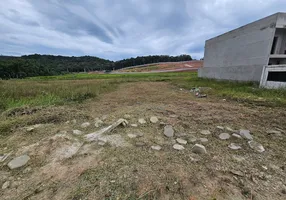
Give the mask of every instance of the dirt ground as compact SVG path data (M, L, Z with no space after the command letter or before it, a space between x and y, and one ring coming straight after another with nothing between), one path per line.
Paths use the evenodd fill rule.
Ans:
M173 199L195 200L204 199L217 200L221 199L238 200L242 199L273 200L286 199L286 109L242 104L232 101L220 99L210 96L206 98L197 98L191 93L165 82L138 82L121 84L118 90L103 95L98 99L93 99L79 105L44 108L32 114L36 118L48 116L53 120L52 114L61 115L57 119L37 126L28 132L27 127L18 127L10 134L2 139L0 145L1 152L6 153L13 152L6 161L0 164L0 184L9 183L8 188L0 190L1 199L71 199L75 200L84 199L160 199L164 200ZM233 137L227 140L220 140L218 135L224 132L231 133L232 131L218 129L217 126L229 127L234 130L245 129L249 130L255 140L263 145L265 151L260 153L250 148L246 139L241 139ZM84 141L84 135L98 130L120 119L125 118L129 123L127 127L119 126L108 134L113 142L108 141L104 144L97 142L88 142ZM6 166L11 159L24 154L29 155L30 159L26 165L20 168L11 170ZM158 123L162 122L173 126L175 131L173 139L163 135L165 125ZM192 152L192 148L195 143L204 145L207 150L207 154L196 154ZM176 138L183 138L188 142L181 151L173 149ZM233 150L227 147L232 142L240 145L243 149ZM149 120L152 115L158 117L159 122L153 125ZM100 119L104 122L101 127L95 127L94 123ZM72 135L72 130L80 130L84 133L80 135ZM86 128L80 127L83 122L91 122L90 126ZM208 130L212 133L208 135L200 134L200 130ZM138 118L143 118L148 122L144 124L138 123ZM142 137L129 138L127 134L137 134ZM150 148L156 145L162 146L159 151ZM198 138L208 138L207 142L202 143ZM277 130L271 134L268 130ZM130 126L137 123L138 127Z

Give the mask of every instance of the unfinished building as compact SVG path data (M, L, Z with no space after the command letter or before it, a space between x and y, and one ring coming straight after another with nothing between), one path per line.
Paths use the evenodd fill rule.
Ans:
M203 77L227 80L250 81L258 81L262 87L273 88L286 87L286 13L277 13L241 27L206 41L205 47L204 64L203 68L199 69L199 77Z

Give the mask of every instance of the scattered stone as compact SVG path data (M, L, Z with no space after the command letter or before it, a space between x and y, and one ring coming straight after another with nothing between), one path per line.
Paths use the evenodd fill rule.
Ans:
M82 135L84 133L82 131L78 130L73 130L73 134L76 135Z
M103 121L107 119L108 117L108 115L104 115L101 117L101 121L102 119Z
M155 124L156 123L159 121L157 117L156 116L152 116L150 119L150 122Z
M229 127L225 127L226 130L231 132L235 132L234 131L233 129Z
M182 133L176 133L176 136L179 137L183 137L187 136L187 134L185 133L180 132Z
M10 186L10 182L8 181L6 181L2 186L3 191L5 189L6 189Z
M265 166L260 166L263 168L261 169L267 170L269 169Z
M218 126L215 128L222 130L224 130L224 127L222 126Z
M164 135L167 137L173 137L174 135L174 131L172 126L170 125L168 125L164 127Z
M286 186L284 184L282 187L281 193L282 191L282 194L286 194Z
M165 126L167 124L164 122L160 122L160 124L159 122L160 126Z
M227 133L221 133L219 136L220 139L223 140L228 140L230 137L231 136Z
M251 135L249 130L240 130L239 132L240 136L241 136L246 139L249 140L253 140L253 139L252 135Z
M200 160L195 158L194 158L190 156L191 161L194 162L198 162Z
M72 121L73 124L76 124L77 122L76 118L75 120L74 118Z
M28 167L24 169L23 172L25 174L26 174L32 171L32 168L30 167Z
M136 124L131 124L131 127L138 127L138 125Z
M202 129L201 134L206 135L210 135L212 133L208 130L203 130Z
M236 170L230 170L231 173L238 176L243 177L244 177L244 173L241 172Z
M199 138L199 140L203 143L209 142L208 141L208 139L206 138Z
M193 143L197 141L198 140L194 137L191 137L189 140L189 142Z
M160 149L161 151L161 146L157 145L155 146L151 146L151 149L159 151Z
M233 155L232 157L235 161L240 162L246 161L245 160L245 158L241 156L237 155Z
M201 154L206 154L207 152L204 146L199 144L195 144L192 148L192 152L194 153Z
M15 181L11 183L10 187L13 188L18 188L19 185L21 185L21 181Z
M86 128L90 126L90 123L88 122L83 123L81 124L81 128Z
M136 141L135 146L140 147L142 147L146 145L144 142L137 142Z
M147 123L145 119L143 118L141 118L137 121L141 124L146 124Z
M239 135L235 133L233 133L232 136L239 139L241 139L243 138Z
M1 154L0 157L0 163L5 161L11 154L13 152L11 152L7 154Z
M281 135L281 131L273 130L269 130L268 129L267 134L272 134Z
M174 149L179 150L184 150L185 149L182 145L176 144L174 144L173 147Z
M28 132L30 132L34 131L35 128L33 127L29 127L25 130Z
M256 151L261 153L265 151L264 147L259 143L252 140L248 142L248 143L250 147L251 148L255 150Z
M135 134L127 134L128 137L132 139L137 137L137 135Z
M24 155L17 157L13 159L13 160L8 163L8 167L11 169L15 169L23 166L30 160L30 157L27 155Z
M179 138L177 138L176 141L180 144L185 144L183 145L187 144L187 141L183 139Z
M125 114L124 117L124 119L129 119L127 120L131 119L131 116L129 114Z
M242 148L242 147L234 143L230 143L232 144L228 145L229 148L233 150L237 150Z
M177 118L178 116L174 114L169 116L172 118Z
M144 135L144 133L143 133L139 131L140 132L133 133L138 137L143 137Z
M94 123L95 127L97 127L98 128L102 126L104 122L98 118L95 119L95 125Z

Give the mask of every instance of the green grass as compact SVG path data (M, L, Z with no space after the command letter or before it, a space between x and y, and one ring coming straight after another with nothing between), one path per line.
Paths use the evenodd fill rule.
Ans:
M208 87L212 89L206 93L214 97L233 99L233 100L276 105L281 106L286 105L286 90L274 90L262 89L258 87L257 83L250 82L246 83L231 82L197 78L197 74L193 72L185 72L183 73L173 72L171 73L145 73L123 74L70 74L58 76L35 77L22 80L14 80L0 81L0 111L4 111L8 109L26 106L35 106L60 105L75 102L80 102L90 98L95 98L106 92L115 90L119 83L141 81L167 81L184 88L189 89L196 87Z

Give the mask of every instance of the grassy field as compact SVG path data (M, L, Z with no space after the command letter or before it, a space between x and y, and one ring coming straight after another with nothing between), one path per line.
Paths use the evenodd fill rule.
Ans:
M219 81L197 78L197 74L193 72L188 72L184 73L161 73L139 74L71 74L60 76L34 77L22 80L16 80L0 81L0 112L9 109L26 106L35 106L58 105L66 104L74 102L81 102L86 99L98 97L101 94L113 90L121 83L127 82L148 81L168 81L178 86L186 89L190 89L194 87L206 87L211 88L208 92L209 95L245 102L252 102L282 106L286 104L286 90L274 90L260 89L256 83L242 83L223 81Z

